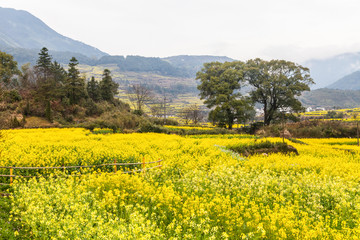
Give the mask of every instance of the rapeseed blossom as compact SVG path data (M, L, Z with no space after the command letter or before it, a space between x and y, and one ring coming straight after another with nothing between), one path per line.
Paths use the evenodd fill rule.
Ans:
M79 176L52 177L50 173L39 178L18 179L13 186L12 205L12 221L20 221L31 238L78 239L356 239L360 234L360 190L359 186L360 178L359 148L352 144L353 139L301 139L309 145L288 142L299 150L299 155L271 154L267 156L255 155L245 159L223 150L227 145L244 144L263 140L237 135L183 137L174 135L154 134L118 134L94 135L83 129L44 129L40 130L15 130L5 131L5 141L1 149L1 165L28 166L56 166L113 162L114 158L124 162L140 162L143 157L150 161L162 159L162 168L149 170L144 174L124 174L119 171L115 174L105 169ZM271 142L281 141L276 138L269 138Z

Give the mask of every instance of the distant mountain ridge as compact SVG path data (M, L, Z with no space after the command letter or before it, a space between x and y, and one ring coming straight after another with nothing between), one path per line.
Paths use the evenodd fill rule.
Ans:
M356 53L347 53L328 58L324 59L315 59L306 61L302 65L310 69L310 74L316 83L316 85L312 86L313 89L322 88L326 87L334 83L341 78L354 72L360 70L360 52Z
M90 58L99 58L108 54L96 48L81 42L73 40L58 33L49 27L43 22L28 12L22 10L18 10L7 8L0 8L0 48L4 49L7 48L11 48L15 49L17 48L37 50L45 46L50 50L65 52L71 52L81 54Z
M176 56L164 58L133 56L111 56L93 47L67 37L63 36L50 28L42 21L26 11L4 8L0 8L0 50L11 54L20 65L29 62L34 65L37 59L41 48L46 47L55 61L66 65L74 55L80 63L92 66L108 64L116 64L121 72L148 72L165 76L188 77L195 77L196 72L200 70L205 62L220 61L220 62L233 61L231 58L215 56Z
M235 60L224 56L210 56L204 55L198 56L186 55L174 56L163 58L135 56L111 56L93 47L61 35L47 26L44 22L25 11L4 8L0 8L0 50L12 54L19 65L29 62L35 65L41 47L47 47L54 60L62 64L67 65L72 56L76 57L81 64L92 66L111 67L116 79L123 87L134 82L145 82L160 90L165 86L172 92L187 94L191 94L194 98L198 98L197 94L196 83L193 79L198 71L202 68L204 63L216 61L222 62ZM360 89L360 72L353 73L360 69L360 53L349 53L321 60L309 60L301 65L310 68L310 73L316 82L315 88L328 86L332 88L345 89ZM308 106L341 106L348 107L360 105L360 91L350 91L327 89L320 89L315 91L305 92L301 98L303 103Z
M360 90L360 71L356 71L340 79L334 83L326 87L332 89L351 90Z
M182 69L187 71L188 75L195 77L196 73L202 69L204 63L217 61L222 63L227 61L230 62L235 60L225 56L221 56L199 55L178 55L180 56L175 56L164 58L162 59L168 62L174 66Z

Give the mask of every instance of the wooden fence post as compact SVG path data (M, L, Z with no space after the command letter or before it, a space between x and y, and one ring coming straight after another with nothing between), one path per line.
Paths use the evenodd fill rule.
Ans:
M143 166L143 173L144 175L146 170L145 167L145 157L143 157L142 168Z
M360 145L359 142L359 123L357 120L357 146L359 146Z
M13 169L11 166L10 171L10 185L12 185L13 181Z
M114 165L115 163L114 168L114 173L118 172L117 171L116 159L114 159Z
M159 157L158 164L160 170L162 167L161 165L162 161L160 159Z

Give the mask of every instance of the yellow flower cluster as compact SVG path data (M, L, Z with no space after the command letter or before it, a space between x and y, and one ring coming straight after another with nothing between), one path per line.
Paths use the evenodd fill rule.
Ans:
M20 180L13 185L12 210L11 218L21 222L31 238L58 239L356 239L360 234L360 162L359 147L353 144L357 139L300 139L305 144L288 142L299 150L299 155L255 155L247 159L225 150L226 145L245 144L260 140L244 135L200 136L182 137L174 135L152 134L121 134L93 135L88 131L80 129L49 129L47 130L25 130L7 131L1 160L4 164L10 162L9 151L15 156L11 163L19 165L31 163L22 159L32 159L31 165L58 165L58 157L63 153L63 159L70 163L77 162L71 157L76 154L88 162L95 161L104 155L110 158L119 157L124 160L145 156L150 160L163 159L162 169L153 169L145 174L114 174L97 172L77 177L55 178L49 176L40 179ZM276 138L270 138L269 141L281 141ZM57 146L63 150L56 152Z

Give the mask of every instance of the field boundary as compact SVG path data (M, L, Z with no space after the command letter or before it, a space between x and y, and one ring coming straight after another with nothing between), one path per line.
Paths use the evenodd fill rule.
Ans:
M158 161L146 162L144 157L142 162L128 163L120 162L122 163L117 163L116 159L115 158L114 163L108 163L95 165L75 166L65 166L43 167L20 167L4 166L0 166L0 169L9 169L10 171L9 175L5 174L0 174L0 177L6 177L10 178L10 183L1 183L0 181L0 185L10 185L13 183L13 179L17 177L27 178L40 177L42 175L32 176L18 175L14 174L14 171L18 169L19 170L30 170L57 169L62 170L78 168L78 169L87 168L94 168L108 166L113 166L113 173L116 173L121 171L119 171L117 171L117 166L129 166L140 165L143 167L142 168L129 171L122 171L121 172L122 173L126 173L145 172L149 170L162 167L161 162L164 160L160 159ZM157 165L152 167L146 168L146 165L151 164L156 164L157 162ZM71 174L69 175L65 175L68 176L80 176L84 174ZM61 176L59 175L54 175L57 176Z

